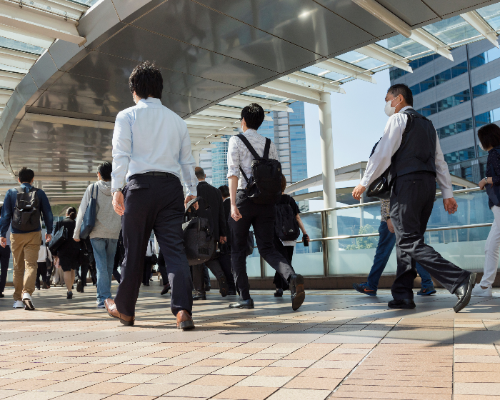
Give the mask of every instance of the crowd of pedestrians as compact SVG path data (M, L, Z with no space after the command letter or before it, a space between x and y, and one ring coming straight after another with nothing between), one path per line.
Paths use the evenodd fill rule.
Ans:
M304 278L293 269L292 260L296 244L301 232L304 245L308 246L309 238L296 201L284 193L287 183L282 171L275 145L257 132L266 117L261 105L253 103L243 108L241 114L241 133L230 138L228 149L228 185L215 188L207 182L204 170L195 164L186 123L175 113L161 104L163 81L160 70L153 64L144 61L134 69L129 79L129 85L135 105L117 114L113 138L113 163L105 162L98 167L97 181L87 187L78 210L69 206L64 217L53 226L53 215L46 194L33 186L35 172L23 167L18 173L19 187L7 191L0 218L0 297L3 297L11 251L13 256L14 308L35 309L32 296L34 289L45 289L64 280L68 300L72 300L75 281L79 292L84 293L89 271L97 292L95 304L125 325L133 326L140 285L149 285L155 263L162 278L161 296L171 292L171 311L176 316L178 329L187 330L195 328L192 316L193 300L206 301L208 269L216 277L221 297L238 295L237 300L229 304L229 308L254 309L246 265L247 257L253 250L253 235L261 256L275 271L276 297L282 297L286 290L290 290L292 310L298 310L305 300ZM456 313L468 305L471 295L489 296L496 273L500 249L500 127L492 124L482 127L478 134L482 147L489 152L486 177L480 182L481 189L486 189L495 220L486 244L485 272L482 281L476 285L476 274L464 270L445 259L423 240L435 198L437 181L442 191L444 209L451 214L457 211L449 173L433 124L414 110L411 90L406 85L394 85L387 91L385 111L389 119L382 137L372 151L364 176L352 194L357 200L383 177L381 209L380 237L373 265L366 282L352 285L359 293L376 296L379 281L394 246L397 254L397 275L392 287L393 300L387 305L391 308L415 308L412 287L418 272L422 280L421 296L436 294L432 278L457 296ZM198 252L193 256L185 241L196 240ZM116 295L111 294L113 276L119 283ZM189 218L198 218L194 232Z

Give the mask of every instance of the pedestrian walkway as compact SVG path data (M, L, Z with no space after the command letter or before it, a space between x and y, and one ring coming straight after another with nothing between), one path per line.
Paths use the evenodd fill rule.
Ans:
M252 291L256 310L234 310L227 308L231 298L222 299L214 289L207 294L209 300L194 303L196 331L181 332L175 329L175 319L170 313L168 296L159 296L160 286L155 281L149 288L141 289L135 327L124 327L101 310L95 309L95 289L87 286L85 294L76 293L73 300L67 302L65 288L36 291L34 300L37 311L12 310L12 289L6 289L6 298L0 300L0 399L129 400L171 399L318 400L327 399L374 399L491 400L500 398L500 296L492 299L473 298L469 307L457 315L451 309L457 299L442 290L429 299L416 296L417 310L389 310L386 302L391 299L389 290L380 290L378 297L359 296L349 291L310 291L298 313L292 311L289 298L275 299L270 291Z

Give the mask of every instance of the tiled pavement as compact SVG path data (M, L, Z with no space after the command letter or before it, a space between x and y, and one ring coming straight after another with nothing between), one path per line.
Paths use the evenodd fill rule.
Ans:
M169 295L161 297L158 282L154 285L142 291L138 304L136 327L124 327L101 310L95 309L95 290L88 286L85 294L75 293L74 300L68 301L62 288L37 291L34 298L37 311L12 310L11 289L6 289L6 298L0 300L0 399L130 400L169 399L287 400L366 399L492 400L500 397L500 298L484 299L473 298L470 307L456 315L451 309L456 299L443 291L430 298L416 298L417 310L388 310L389 291L379 291L379 296L374 298L355 294L350 291L308 291L306 302L298 312L292 312L289 298L275 299L269 291L254 291L256 310L231 310L227 308L230 298L223 299L212 289L207 301L195 303L196 331L180 332L175 329L175 320L168 308Z

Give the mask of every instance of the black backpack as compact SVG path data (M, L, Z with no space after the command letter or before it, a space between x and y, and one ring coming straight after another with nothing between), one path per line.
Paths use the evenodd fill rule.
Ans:
M267 138L263 157L260 157L244 135L240 134L237 136L245 145L254 157L251 166L252 172L252 176L249 180L240 165L240 170L247 183L247 197L257 204L276 204L281 195L282 168L279 161L273 159L269 159L269 153L271 144L271 140Z
M283 241L294 241L298 239L300 235L300 228L291 206L288 204L278 203L276 206L276 212L275 231L277 236Z
M17 192L17 196L12 221L12 228L20 231L27 232L33 231L40 228L40 221L41 215L38 196L37 195L37 188L33 187L26 193L22 187L16 188Z
M201 207L201 202L204 200L200 197L198 197L188 203L184 217L184 223L182 224L184 243L186 253L189 265L197 265L202 264L210 260L215 256L216 246L215 238L213 235L213 225L210 218L199 217L194 207L191 212L191 219L188 220L189 216L189 211L196 202L199 202L199 207Z

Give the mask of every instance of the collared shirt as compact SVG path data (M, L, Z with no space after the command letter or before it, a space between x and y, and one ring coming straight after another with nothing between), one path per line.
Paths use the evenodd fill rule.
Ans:
M0 222L0 233L1 237L6 237L9 227L11 227L11 223L17 199L17 189L10 189L5 195ZM52 234L53 226L53 217L49 201L44 191L40 189L37 189L37 196L39 201L40 207L48 234ZM27 232L22 231L12 228L12 233L16 234L19 233L28 233L41 231L41 224L37 229ZM26 193L31 189L31 185L27 183L23 183L20 185Z
M402 109L397 113L390 117L386 125L383 136L369 160L362 180L361 185L367 188L376 179L381 176L386 169L391 165L391 158L399 148L402 142L402 136L406 128L408 118L404 111L413 107L407 106ZM438 138L437 137L436 145L435 160L437 180L440 186L442 193L444 199L453 197L451 179L447 163L445 162Z
M186 123L175 113L163 105L160 99L150 97L146 99L141 99L138 104L122 111L117 114L112 141L113 148L112 153L113 157L112 190L122 188L131 175L155 171L171 173L181 179L181 172L189 195L195 195L198 181L194 173L195 161L191 152L191 143Z
M227 158L228 168L228 173L227 177L235 176L239 178L238 189L246 189L247 183L240 171L240 165L249 180L252 175L251 166L254 157L243 142L234 135L229 141ZM259 134L254 129L247 129L243 134L248 140L255 150L257 154L263 156L266 142L266 138ZM278 154L274 143L271 143L269 154L269 158L272 159L279 160Z

